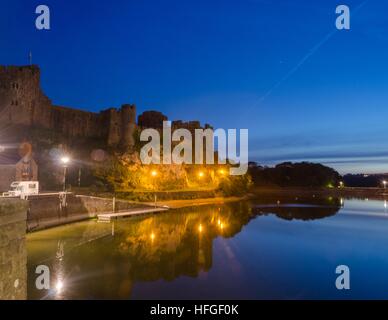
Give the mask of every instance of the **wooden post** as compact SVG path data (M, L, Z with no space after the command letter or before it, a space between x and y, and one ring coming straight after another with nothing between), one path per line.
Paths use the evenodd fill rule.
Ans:
M81 187L81 168L79 168L78 175L78 187Z

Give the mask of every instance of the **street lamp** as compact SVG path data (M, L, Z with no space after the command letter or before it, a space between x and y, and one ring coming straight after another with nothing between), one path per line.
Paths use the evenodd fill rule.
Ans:
M60 159L64 169L63 174L63 190L65 193L66 189L66 179L67 171L67 167L70 161L70 158L68 156L64 156Z
M384 189L386 189L386 186L387 182L388 181L384 180L382 182L384 186Z
M156 192L157 188L155 179L153 180L154 194L154 205L156 208L157 201L157 197ZM158 175L158 171L154 170L151 171L151 175L154 179Z
M220 169L219 172L220 175L224 176L225 174L225 170L224 169Z

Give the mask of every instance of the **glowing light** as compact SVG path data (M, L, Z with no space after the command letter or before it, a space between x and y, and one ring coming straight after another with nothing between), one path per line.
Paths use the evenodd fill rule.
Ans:
M221 223L220 219L219 218L217 223L218 223L219 226Z
M58 280L55 286L57 293L61 292L64 286L63 281L59 280Z
M156 170L152 170L151 172L151 176L156 177L158 173L157 172Z
M68 156L64 156L61 158L61 162L66 165L67 164L70 162L70 158Z
M202 171L201 170L198 174L199 178L202 178L204 176L204 172Z
M387 206L387 201L385 199L384 203L384 207L386 210Z
M152 232L150 236L151 240L153 241L155 238L155 234Z
M198 230L201 234L203 230L202 224L200 224L198 228Z
M220 169L219 172L220 175L225 175L225 173L226 173L224 169Z

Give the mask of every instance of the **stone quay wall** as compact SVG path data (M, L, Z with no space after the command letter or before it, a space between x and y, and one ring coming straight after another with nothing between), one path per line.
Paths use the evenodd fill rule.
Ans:
M0 300L22 300L27 298L27 266L26 235L26 220L28 204L26 201L15 199L0 199Z
M67 194L65 199L60 197L59 195L39 196L33 196L28 199L29 206L27 218L27 231L34 231L50 227L58 226L68 223L79 221L96 217L98 213L111 212L113 211L113 199L87 196L81 195ZM119 211L136 208L144 205L141 205L128 201L115 200L115 211Z

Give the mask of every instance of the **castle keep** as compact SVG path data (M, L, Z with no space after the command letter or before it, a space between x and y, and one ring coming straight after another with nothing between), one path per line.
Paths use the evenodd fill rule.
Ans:
M40 71L39 67L35 65L29 66L0 66L0 128L11 126L18 126L44 128L52 130L70 138L83 137L104 139L107 144L113 146L121 145L126 147L130 147L134 145L133 135L136 125L136 108L134 105L124 104L118 109L112 108L96 113L90 112L59 106L53 105L51 101L42 91L40 85Z

